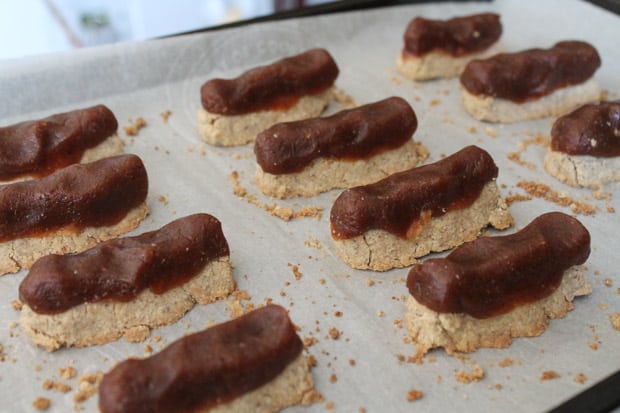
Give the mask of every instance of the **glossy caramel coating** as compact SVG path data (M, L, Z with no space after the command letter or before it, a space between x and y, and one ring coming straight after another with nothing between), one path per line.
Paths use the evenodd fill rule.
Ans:
M229 116L249 113L264 110L285 110L296 103L298 99L305 95L319 94L332 86L339 73L339 69L330 54L325 49L311 49L301 54L285 58L268 65L254 68L233 79L212 79L203 84L201 91L202 106L207 112Z
M103 377L99 390L99 407L103 413L136 413L191 412L219 405L257 388L275 378L291 362L301 354L303 346L285 309L275 305L268 305L231 321L214 326L202 332L189 335L178 340L156 355L146 359L129 359L119 364Z
M551 212L540 216L520 231L512 235L492 237L483 237L460 246L445 258L431 259L415 266L410 270L407 281L408 290L418 302L439 313L465 313L477 318L487 318L505 313L518 306L536 301L549 296L560 285L564 271L572 266L584 263L590 254L590 235L586 228L577 220L563 213Z
M53 314L65 311L80 304L102 300L129 301L147 287L156 294L161 294L188 281L215 258L229 255L229 248L218 220L209 214L196 214L173 221L160 229L137 236L109 240L81 253L73 255L49 255L37 260L19 287L19 299L38 314Z
M117 121L113 113L104 104L91 107L53 115L44 119L28 121L5 127L0 128L0 180L10 180L25 176L41 177L47 175L60 168L79 162L86 150L96 146L115 133L118 127Z
M440 216L449 211L468 207L477 199L485 185L497 177L498 169L490 155L485 151L475 146L469 146L437 162L394 174L373 184L351 188L343 192L335 201L330 214L331 229L332 237L337 240L348 239L359 236L372 229L381 229L403 238L408 238L408 232L424 219Z
M602 102L598 104L587 104L566 115L561 117L556 120L551 130L551 150L566 153L570 155L588 155L596 157L613 157L620 156L620 101L614 102Z
M470 94L488 96L510 100L517 103L521 103L547 95L560 88L580 84L592 77L601 64L601 60L595 48L586 42L576 41L565 41L555 44L551 49L531 49L515 53L505 53L481 60L473 60L467 65L460 78L461 84Z
M137 207L145 201L148 190L148 178L142 161L136 155L120 155L85 164L73 164L41 179L14 183L0 187L0 242L31 236L42 236L60 229L77 231L86 227L110 226L120 222L130 210Z
M434 20L417 17L410 22L404 34L405 45L404 50L405 54L421 57L430 52L441 52L457 57L485 50L497 41L503 33L499 15L492 13L484 13L475 15L457 17L447 20Z
M411 106L401 97L392 97L380 101L337 113L331 116L277 124L260 133L257 137L254 149L257 162L265 172L273 174L284 174L298 172L319 157L353 160L365 159L381 151L393 149L402 145L411 138L417 127L417 119Z

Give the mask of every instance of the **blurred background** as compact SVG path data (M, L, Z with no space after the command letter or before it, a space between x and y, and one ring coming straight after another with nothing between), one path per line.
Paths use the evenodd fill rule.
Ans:
M117 42L149 39L216 26L241 20L245 20L328 3L338 3L334 0L177 0L173 1L157 0L1 0L0 5L0 59L15 58L31 55Z

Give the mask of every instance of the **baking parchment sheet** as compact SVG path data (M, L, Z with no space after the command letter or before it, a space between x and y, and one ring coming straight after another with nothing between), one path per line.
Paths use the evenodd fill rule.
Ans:
M489 10L501 14L504 30L501 42L504 51L550 46L561 39L582 39L596 45L604 63L595 76L611 98L619 98L620 20L614 15L580 1L504 1L486 3L414 5L277 22L161 40L115 45L54 55L0 62L0 126L99 103L108 105L120 121L119 135L127 142L126 151L141 155L149 172L151 214L133 234L155 229L174 219L196 212L209 212L220 219L230 246L237 288L248 292L254 306L270 300L287 308L301 335L319 340L308 349L318 362L313 371L317 389L325 396L325 402L291 411L379 411L543 411L578 393L620 368L620 333L611 327L609 315L620 311L620 279L616 264L619 230L618 213L607 213L607 206L620 211L620 187L617 183L603 189L611 194L611 201L593 199L592 191L564 186L546 174L541 164L546 149L532 144L520 156L530 167L510 161L507 154L518 151L520 143L539 134L548 135L553 118L500 126L473 121L461 107L457 79L415 84L396 75L395 62L408 21L418 15L439 19ZM336 84L360 104L397 94L410 101L420 122L414 137L430 149L429 163L472 143L489 151L499 166L503 195L524 193L516 185L521 179L541 182L576 199L596 205L600 209L594 216L577 216L592 233L592 252L587 264L587 276L594 289L590 297L575 299L575 309L563 319L552 321L547 331L538 338L517 339L508 349L482 349L461 359L447 356L443 350L431 352L421 365L406 362L415 352L415 345L403 341L407 268L381 273L351 270L335 256L329 232L329 210L339 191L332 191L313 198L284 201L262 197L252 180L255 164L251 146L224 149L201 144L196 127L200 85L212 76L234 77L246 69L315 47L326 47L342 69ZM0 342L4 359L0 364L0 412L33 411L32 401L39 396L51 399L51 411L73 411L77 380L60 378L58 368L75 366L78 376L108 370L117 362L131 356L144 356L147 343L156 352L179 337L231 317L230 302L196 307L176 324L153 331L146 343L117 342L88 348L61 350L50 354L32 345L18 327L19 312L10 305L26 272L0 277ZM322 216L283 221L233 193L232 171L238 172L239 183L258 203L299 209L309 206L323 207ZM558 210L571 213L570 209L537 199L510 205L519 229L543 212ZM465 384L455 379L460 370L470 373L476 363L486 372L481 381ZM140 116L149 124L135 137L127 137L122 128ZM73 388L68 394L41 388L45 380L62 381ZM419 401L407 402L407 393L414 388L425 393ZM96 395L81 405L87 411L96 411ZM560 374L557 379L540 381L545 370ZM333 327L341 333L336 340L328 335ZM172 111L166 124L160 114L166 110ZM579 374L585 375L585 383L575 381Z

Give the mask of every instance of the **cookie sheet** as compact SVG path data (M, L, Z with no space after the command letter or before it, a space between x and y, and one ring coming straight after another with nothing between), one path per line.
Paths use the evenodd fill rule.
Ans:
M501 14L504 30L500 45L508 52L531 47L549 47L558 40L581 39L593 43L601 53L603 64L595 76L611 98L619 98L620 24L617 16L584 2L563 0L529 1L505 0L491 3L413 5L276 22L160 40L122 44L39 57L0 62L0 125L100 103L108 105L118 117L127 151L141 155L150 175L150 215L133 234L155 229L176 218L196 212L209 212L220 219L229 242L237 285L252 298L236 297L242 307L271 301L286 306L302 337L313 343L308 350L318 361L313 374L324 402L290 411L318 412L333 409L340 412L423 411L544 411L580 392L620 368L620 332L612 329L609 314L620 312L620 276L617 269L620 185L604 187L612 199L594 199L592 191L564 186L546 174L541 163L546 149L536 144L520 148L524 141L548 134L553 118L507 125L487 124L470 119L461 106L457 79L415 83L396 75L395 62L407 22L417 15L439 18L489 11ZM544 183L564 195L596 206L600 210L591 216L577 215L592 234L592 252L587 264L587 276L594 289L591 296L575 300L575 309L562 320L555 320L541 337L515 340L508 349L483 349L460 359L446 355L442 350L431 352L421 365L407 362L416 347L407 341L403 322L406 268L382 273L351 270L336 257L329 233L329 210L339 191L332 191L310 199L276 200L262 196L252 181L255 165L251 146L228 149L210 147L200 142L196 126L200 84L213 76L232 77L257 64L263 64L312 47L326 47L342 69L336 84L359 104L397 95L410 101L420 122L414 137L430 149L429 163L472 143L490 152L500 168L499 181L503 195L525 194L516 184L523 180ZM51 354L33 346L19 329L19 313L11 306L25 272L0 277L0 384L1 412L33 411L32 402L39 396L50 398L52 412L72 411L78 384L76 379L62 379L57 369L74 366L78 376L109 370L119 359L145 356L147 344L156 352L175 339L216 322L228 320L239 306L235 299L195 308L175 325L154 330L146 343L117 342L83 349L64 349ZM571 213L570 209L539 199L513 203L510 208L519 229L541 213L554 210ZM266 210L274 207L299 211L306 207L321 207L323 214L283 221ZM148 124L136 137L127 136L122 128L141 116ZM66 393L41 388L45 379L66 383L73 389ZM477 364L484 370L484 378L467 384L456 379L470 375ZM80 404L87 411L96 411L97 395ZM412 403L406 400L410 390L420 390L424 397ZM247 194L234 193L233 171ZM540 380L550 370L560 376L551 380ZM521 164L507 158L513 152L520 153ZM160 114L171 111L167 123Z

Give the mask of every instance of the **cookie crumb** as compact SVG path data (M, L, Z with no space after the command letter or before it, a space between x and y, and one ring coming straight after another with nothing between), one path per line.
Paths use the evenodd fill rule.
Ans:
M97 392L99 384L103 378L103 372L99 371L94 374L86 374L78 378L78 388L73 398L75 402L80 403L85 401L91 397Z
M338 379L336 374L332 373L330 376L330 380L329 378L330 383L336 383Z
M457 381L466 384L479 381L484 378L485 374L484 369L478 364L474 364L471 374L469 374L462 370L456 373L455 377Z
M407 400L408 402L412 402L418 400L422 398L424 394L423 392L415 389L411 389L407 394Z
M612 287L613 283L613 282L610 278L606 278L604 281L604 285L608 287Z
M574 213L584 215L594 215L598 209L596 206L576 200L566 194L554 191L546 184L530 181L521 180L517 184L517 186L523 189L528 195L546 200L560 206L569 207Z
M137 136L140 130L145 127L147 126L147 122L141 117L138 117L134 122L130 119L129 118L130 125L122 128L124 129L126 135L131 136Z
M485 126L485 132L488 136L492 138L496 138L498 135L497 131L496 130L492 128L487 126L486 128Z
M583 384L585 383L587 379L585 375L582 373L580 373L576 376L575 376L574 380L576 383Z
M70 366L65 368L60 368L59 367L58 372L60 376L66 379L71 379L75 377L77 373L76 369L74 367Z
M613 328L619 331L620 331L620 312L618 312L616 313L610 314L609 318Z
M339 330L337 328L333 327L331 328L330 328L328 332L330 337L334 340L338 340L341 334Z
M172 112L171 110L166 110L162 112L161 111L160 115L162 119L163 123L168 123L169 117L171 116Z
M513 365L513 360L509 358L505 358L505 359L499 362L498 365L499 367L503 368L508 367Z
M289 263L288 265L291 269L296 280L300 280L302 278L303 274L299 271L299 267L297 265L293 265Z
M560 377L560 374L552 370L548 370L543 372L540 378L540 381L544 381L556 379Z
M37 397L33 402L32 404L34 408L41 411L49 409L51 405L51 400L43 397Z
M23 303L21 301L17 300L12 300L11 303L12 308L16 311L21 311L23 307Z

